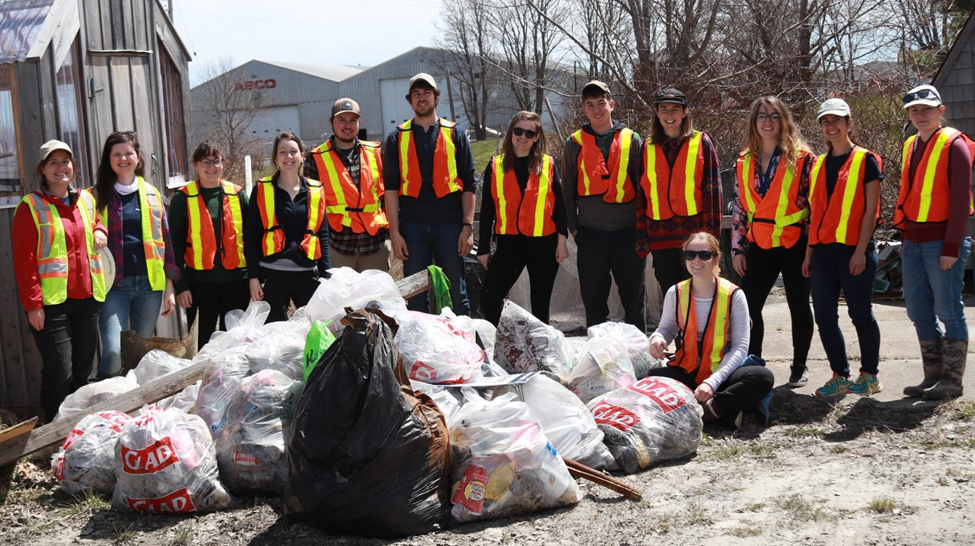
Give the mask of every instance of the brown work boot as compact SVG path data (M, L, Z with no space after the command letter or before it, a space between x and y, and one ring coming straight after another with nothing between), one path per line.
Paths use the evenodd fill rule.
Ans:
M967 362L967 356L968 340L954 340L944 339L944 367L942 376L936 385L923 393L924 398L934 400L946 400L960 397L963 393L963 379Z
M943 341L940 337L935 339L920 339L919 341L923 366L924 380L918 385L905 387L904 391L904 396L919 398L924 395L924 391L934 386L941 378L944 366Z

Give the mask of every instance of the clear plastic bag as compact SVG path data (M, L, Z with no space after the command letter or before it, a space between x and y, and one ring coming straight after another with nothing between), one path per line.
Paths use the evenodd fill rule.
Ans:
M614 458L603 442L604 434L597 426L589 409L578 397L558 382L544 375L538 374L522 384L510 385L498 388L493 391L495 397L511 392L528 405L532 418L538 422L549 441L553 444L560 455L595 469L613 469L617 467ZM433 396L439 405L440 398ZM452 424L448 417L448 428Z
M588 328L587 333L589 339L605 337L619 341L624 346L633 365L633 369L637 379L645 377L650 370L662 366L664 362L653 358L649 352L649 338L636 327L630 324L614 322L607 322Z
M586 403L599 396L611 391L629 386L636 381L632 365L624 345L615 339L598 337L587 341L578 354L575 365L564 379L570 390Z
M311 326L303 312L300 316L296 313L289 321L277 322L264 325L261 330L265 335L250 344L246 353L252 372L258 372L264 370L274 370L282 373L293 380L301 380L303 373L303 354L306 337Z
M329 269L331 277L323 280L306 307L309 321L321 320L326 322L331 321L330 328L336 335L342 328L338 321L346 314L345 308L360 309L374 302L387 311L406 309L406 304L393 279L388 273L377 270L367 270L361 273L347 267Z
M516 374L537 371L544 371L552 373L562 378L569 370L569 355L565 347L565 337L560 331L540 321L528 312L507 299L503 308L496 334L494 352L495 362L508 372Z
M221 353L236 346L249 344L267 335L266 331L261 329L270 313L270 305L264 301L254 301L249 304L246 310L232 310L225 314L224 321L227 332L215 332L193 360L195 362L204 362Z
M688 388L679 382L668 378L650 376L640 380L626 388L619 389L606 394L588 404L598 426L605 434L604 440L620 467L628 474L660 462L679 458L695 453L702 438L702 419L703 411Z
M199 392L202 380L188 386L175 395L154 404L162 409L177 408L189 414L195 413L196 402L199 395Z
M114 377L82 386L63 401L54 420L55 421L77 414L113 397L138 388L138 384L133 373L129 371L127 375Z
M484 351L476 343L473 333L458 326L447 316L437 316L415 311L408 311L397 315L398 329L393 341L403 357L403 362L410 379L435 384L451 384L466 383L480 379L482 375L481 367L485 359Z
M252 373L246 353L248 345L240 345L226 350L210 359L206 367L197 398L195 412L203 419L215 437L219 436L221 430L225 423L225 414L232 398L239 388L242 380Z
M244 379L230 402L226 415L226 423L216 441L221 480L234 494L249 495L280 496L286 484L288 469L286 455L286 434L290 425L302 384L277 371L264 370Z
M135 379L139 386L143 386L159 378L189 366L193 361L175 357L159 349L150 350L141 360L133 371Z
M129 421L124 427L115 450L116 483L111 505L117 509L149 514L199 512L222 509L229 505L231 498L220 482L213 440L202 418L176 409L161 410L152 406L144 416Z
M115 446L124 426L131 418L124 413L115 411L91 413L76 424L52 458L51 465L56 478L66 492L76 494L89 490L102 493L111 493L115 484Z
M471 390L464 388L465 401L457 417L459 424L451 433L452 471L451 515L460 522L498 518L576 504L581 496L578 487L561 458L546 437L541 427L531 416L529 408L525 403L516 401L513 392L485 402Z

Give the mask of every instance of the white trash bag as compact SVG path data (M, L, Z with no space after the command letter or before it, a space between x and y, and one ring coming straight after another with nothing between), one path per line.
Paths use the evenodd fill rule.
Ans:
M457 416L458 426L451 431L452 478L451 515L460 522L498 518L576 504L582 495L564 463L536 421L532 419L528 405L516 400L513 393L506 394L486 402L468 388L464 388L465 401Z
M321 279L321 284L305 307L309 323L318 320L325 322L331 321L329 328L336 334L340 333L344 327L338 321L346 315L345 307L359 309L373 302L378 303L385 311L402 310L406 308L406 303L399 291L394 280L388 273L377 270L367 270L361 273L347 267L329 269L330 279Z
M176 409L160 410L152 406L144 416L131 420L125 425L116 447L116 484L112 500L113 508L148 514L202 512L226 508L232 499L220 482L213 440L202 418Z
M589 339L600 338L609 338L619 341L624 346L633 365L634 372L637 379L645 377L649 370L663 366L665 362L651 357L649 350L649 338L635 326L626 323L612 322L607 322L588 328L587 333Z
M51 465L57 480L67 493L77 494L88 490L103 493L111 493L115 485L115 446L124 426L131 418L125 413L112 410L89 414L76 424L52 458Z
M252 301L245 310L234 309L225 314L224 319L225 332L218 331L213 333L211 337L194 358L192 362L204 362L226 350L241 345L249 344L267 335L262 329L270 312L270 304L264 301Z
M613 339L600 337L588 340L579 352L574 366L564 379L570 390L586 403L599 396L608 392L631 385L636 379L631 361L623 344Z
M565 346L565 336L558 330L540 321L524 309L515 304L511 300L507 300L504 305L497 329L494 350L494 361L508 372L514 374L538 371L546 371L562 378L569 370L569 355Z
M182 369L190 365L193 361L172 356L164 351L157 349L153 349L147 353L140 361L133 371L135 379L139 386L143 386L166 375Z
M687 387L680 382L667 378L651 376L640 380L626 388L615 390L591 401L589 407L598 426L605 434L604 440L620 467L627 473L633 473L656 463L683 457L696 452L702 438L702 422L703 410Z
M403 358L404 366L410 379L435 384L450 384L467 383L481 379L485 353L476 343L473 333L458 326L446 315L437 316L415 311L407 311L397 315L398 329L393 341Z
M303 355L306 338L311 326L306 317L305 313L297 314L287 321L280 321L264 325L261 329L266 335L250 344L246 353L251 370L255 373L264 370L274 370L282 373L293 380L301 380L303 376Z
M127 375L114 377L82 386L72 394L66 397L60 406L58 412L53 421L57 421L84 411L106 400L140 387L131 370Z

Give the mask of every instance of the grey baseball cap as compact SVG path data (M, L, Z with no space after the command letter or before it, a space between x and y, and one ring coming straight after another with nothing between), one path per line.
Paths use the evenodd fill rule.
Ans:
M40 157L41 161L47 160L50 154L57 150L63 150L73 157L73 153L69 145L59 140L50 140L41 146L40 151Z
M438 89L435 79L429 74L425 73L418 73L410 79L409 89L411 92L417 83L421 82L425 83L434 89Z
M837 98L831 98L822 103L817 112L817 122L824 116L829 115L834 115L844 117L851 116L851 111L849 105L843 99Z

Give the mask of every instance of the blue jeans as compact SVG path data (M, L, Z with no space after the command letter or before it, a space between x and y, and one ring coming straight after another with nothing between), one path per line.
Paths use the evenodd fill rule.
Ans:
M150 285L148 276L125 277L109 291L102 306L99 321L99 327L102 343L102 355L99 363L98 372L100 376L108 376L117 374L121 371L120 338L122 330L130 329L144 337L152 336L160 313L163 291L153 291Z
M404 262L404 275L408 276L424 271L430 264L435 264L443 270L450 283L450 293L453 312L458 315L470 316L471 312L466 290L466 271L463 257L458 256L457 249L458 240L463 226L459 223L434 224L428 225L406 221L400 221L400 232L406 243L410 258ZM429 293L425 292L411 298L408 303L408 309L429 312Z
M873 240L866 249L866 266L864 271L855 277L850 272L848 267L856 247L846 245L839 247L827 246L814 248L811 260L811 289L814 312L822 343L833 373L845 377L851 376L844 337L838 323L838 301L841 289L847 304L848 313L856 330L861 352L861 373L878 374L880 339L880 330L872 310L873 282L878 263L878 257Z
M952 340L967 340L969 336L962 297L962 291L964 283L964 270L971 252L972 240L966 236L960 244L959 258L950 270L944 271L940 269L940 258L943 247L943 240L921 243L903 241L903 290L908 316L913 322L919 339L937 339L943 336ZM944 325L944 331L939 324L939 319Z

